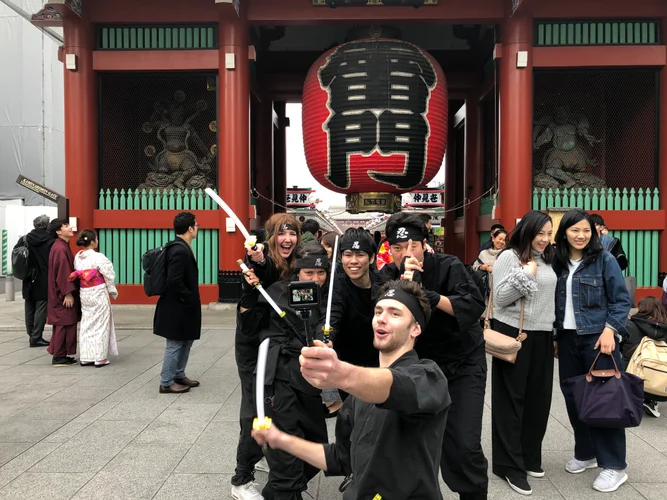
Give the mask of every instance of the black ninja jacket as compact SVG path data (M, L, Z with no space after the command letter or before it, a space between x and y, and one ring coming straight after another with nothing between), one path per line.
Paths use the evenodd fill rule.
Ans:
M343 500L372 499L379 494L383 500L428 499L442 499L439 484L439 468L442 444L450 400L446 378L438 366L431 360L420 360L413 349L391 364L393 382L388 399L383 404L375 405L364 402L352 396L347 399L339 412L336 425L336 444L324 444L327 469L326 474L332 476L354 474L352 483L343 495Z
M479 320L485 309L484 300L462 262L455 256L438 253L434 254L426 253L424 257L423 270L420 276L422 286L428 293L432 311L431 318L425 332L418 337L415 348L420 357L435 360L440 366L461 361L479 348L484 342L483 334ZM379 283L395 279L400 279L401 271L393 263L384 266L379 274ZM435 307L440 299L437 295L446 296L451 302L455 315L454 317Z

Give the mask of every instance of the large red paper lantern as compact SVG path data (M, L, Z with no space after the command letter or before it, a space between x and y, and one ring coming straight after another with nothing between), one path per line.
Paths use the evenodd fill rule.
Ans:
M408 42L390 39L364 39L345 43L327 52L314 63L306 77L302 103L303 138L306 159L311 173L323 186L340 193L402 193L425 186L437 173L442 163L447 143L448 102L445 76L440 66L426 51Z

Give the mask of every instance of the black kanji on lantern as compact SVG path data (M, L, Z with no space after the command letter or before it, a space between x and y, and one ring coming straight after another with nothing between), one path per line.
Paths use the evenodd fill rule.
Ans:
M422 182L426 167L426 141L429 134L429 124L424 116L430 94L437 84L436 72L430 60L414 45L399 41L360 41L342 46L334 51L319 71L320 85L329 92L329 107L332 113L327 123L329 152L329 168L327 177L331 183L340 188L347 189L350 184L350 168L349 159L351 154L371 154L375 148L383 155L401 153L407 155L404 170L401 174L381 173L377 172L370 174L375 180L406 190L414 188Z

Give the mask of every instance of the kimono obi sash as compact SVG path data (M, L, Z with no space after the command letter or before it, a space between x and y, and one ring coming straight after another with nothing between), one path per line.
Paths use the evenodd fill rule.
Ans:
M79 279L81 288L89 288L105 284L105 281L103 276L98 269L89 269L85 270L78 270L71 273L68 280L73 281Z

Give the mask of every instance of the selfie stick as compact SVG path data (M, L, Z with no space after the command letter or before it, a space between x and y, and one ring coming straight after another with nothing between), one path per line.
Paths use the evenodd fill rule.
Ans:
M213 199L234 223L236 226L246 239L244 246L248 249L257 250L257 236L251 236L233 210L223 201L221 197L210 188L206 188L205 193Z
M327 302L326 316L325 323L323 329L325 342L327 342L330 334L332 330L330 323L330 319L332 304L333 292L335 277L335 271L337 256L339 238L337 234L336 236L334 246L334 250L332 256L332 260L330 276L329 291Z

